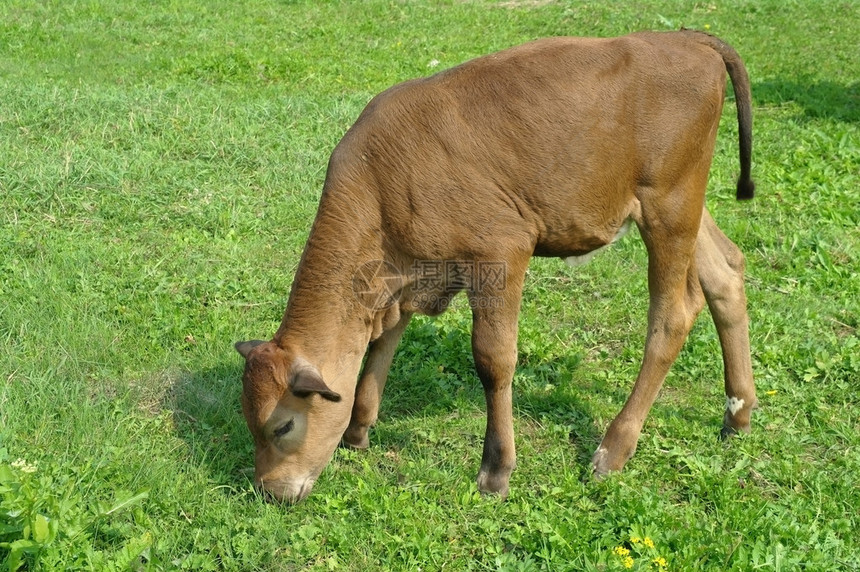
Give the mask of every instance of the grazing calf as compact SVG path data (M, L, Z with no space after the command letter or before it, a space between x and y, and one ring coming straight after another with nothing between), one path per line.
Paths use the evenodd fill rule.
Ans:
M752 198L750 88L746 70L736 51L712 35L686 30L666 33L638 33L612 39L547 38L476 59L429 77L399 84L374 97L332 153L318 212L294 279L283 322L271 341L239 342L235 347L246 358L241 406L255 443L256 485L280 500L298 501L307 495L340 441L357 448L367 448L394 351L413 313L440 314L459 290L467 294L473 312L472 351L487 401L487 426L477 486L484 492L507 494L515 459L511 385L517 357L518 316L525 274L531 256L554 256L574 262L615 240L632 219L647 247L650 301L644 357L630 397L606 433L592 460L596 475L619 470L634 453L643 422L698 313L707 302L717 327L724 360L727 403L722 433L749 431L750 413L756 402L751 366L741 252L717 227L705 207L705 191L729 73L735 94L739 129L740 166L737 199Z

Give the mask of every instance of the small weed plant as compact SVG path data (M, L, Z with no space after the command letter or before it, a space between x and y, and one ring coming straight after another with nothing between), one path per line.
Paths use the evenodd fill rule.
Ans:
M73 569L126 570L142 556L152 544L152 535L145 531L138 537L129 539L118 551L114 546L108 551L96 549L101 538L112 535L124 525L117 520L147 496L146 491L135 494L118 491L111 502L88 500L67 474L56 466L42 467L19 458L10 462L6 449L0 449L0 548L4 554L4 570L12 572L30 563L38 563L39 567L48 570Z

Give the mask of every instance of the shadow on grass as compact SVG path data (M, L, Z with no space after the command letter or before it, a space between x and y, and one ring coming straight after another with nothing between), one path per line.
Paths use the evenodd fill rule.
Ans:
M197 463L207 465L213 481L239 488L246 488L253 479L253 444L240 409L241 374L242 370L238 356L235 360L226 360L213 367L194 372L189 372L178 376L165 399L164 406L172 410L177 435L187 444L191 458Z
M806 117L818 119L822 118L853 122L860 122L860 82L844 85L829 81L805 81L800 78L792 80L775 80L755 83L752 87L752 92L756 105L778 105L793 102L801 106Z
M553 394L545 394L538 391L527 392L515 401L515 415L526 415L531 419L537 420L539 426L548 421L564 426L567 431L568 442L574 451L576 464L586 469L583 474L590 474L590 465L592 456L602 437L602 432L598 430L590 404L575 394L585 390L581 386L571 391L564 391L563 397Z

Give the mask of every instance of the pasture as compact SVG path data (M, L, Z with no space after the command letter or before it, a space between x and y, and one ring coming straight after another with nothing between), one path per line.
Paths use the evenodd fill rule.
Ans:
M860 56L860 3L850 0L775 0L710 2L447 1L180 0L143 2L5 0L0 6L0 570L860 570ZM475 485L485 421L484 397L469 352L470 313L464 298L440 318L414 318L399 348L368 451L338 450L308 499L294 507L267 503L253 488L253 445L239 408L241 361L232 342L275 333L319 198L329 153L372 96L394 83L448 68L467 59L546 35L614 36L641 29L669 30L683 26L711 31L735 47L748 66L754 103L753 173L758 191L753 202L736 202L737 126L731 95L726 103L709 184L708 206L718 225L746 254L751 344L760 408L753 415L753 432L725 442L718 439L725 402L718 340L707 310L701 314L646 423L636 453L623 472L598 482L590 478L590 455L626 398L641 360L647 312L646 251L635 232L581 268L569 268L556 259L533 259L526 282L513 393L518 462L507 501L480 496Z

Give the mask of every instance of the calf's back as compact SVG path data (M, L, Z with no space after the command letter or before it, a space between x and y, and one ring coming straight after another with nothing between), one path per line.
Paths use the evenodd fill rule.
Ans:
M388 242L409 257L436 259L481 258L506 249L553 256L581 255L611 241L627 218L636 213L637 203L650 192L671 190L693 163L701 163L699 171L707 171L724 97L726 68L719 54L680 34L643 33L612 39L556 38L541 40L471 61L431 77L399 84L374 98L332 154L325 191L353 195L348 199L378 208L378 224Z

